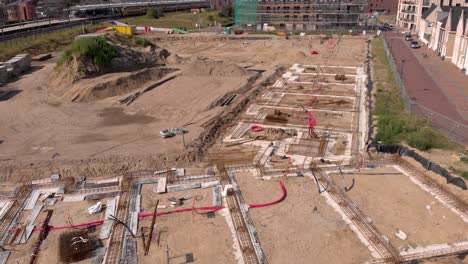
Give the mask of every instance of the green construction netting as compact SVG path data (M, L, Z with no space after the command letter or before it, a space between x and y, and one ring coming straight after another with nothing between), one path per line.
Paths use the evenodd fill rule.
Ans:
M257 20L257 4L258 4L257 0L236 0L235 9L235 25L255 25Z

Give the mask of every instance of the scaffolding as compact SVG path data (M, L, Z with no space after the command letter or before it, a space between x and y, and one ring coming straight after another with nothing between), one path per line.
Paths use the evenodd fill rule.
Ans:
M304 30L308 31L319 30L329 30L359 28L364 26L364 8L367 4L367 0L298 0L294 1L276 0L236 0L235 25L242 26L250 25L255 26L258 30L263 29L265 25L272 26L280 30Z
M235 6L235 25L245 26L246 25L256 25L257 23L257 11L258 1L256 0L237 0Z

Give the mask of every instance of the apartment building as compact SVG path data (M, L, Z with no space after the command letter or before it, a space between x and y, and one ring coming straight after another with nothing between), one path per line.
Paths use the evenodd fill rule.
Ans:
M463 7L462 5L448 6L433 5L422 15L418 35L420 40L424 43L431 49L439 55L442 59L449 60L456 66L467 74L468 64L468 6Z
M395 15L397 14L398 6L398 0L367 0L368 3L364 11L366 13L376 13L390 15Z
M445 6L450 6L459 7L468 6L468 0L399 0L397 16L397 26L415 32L419 32L420 23L423 15L432 5Z
M272 26L281 30L302 30L306 31L321 30L331 30L357 28L364 26L364 9L366 5L366 0L297 0L293 1L275 0L236 0L235 24L239 26L243 26L247 25L254 26L259 30L263 29L266 26Z

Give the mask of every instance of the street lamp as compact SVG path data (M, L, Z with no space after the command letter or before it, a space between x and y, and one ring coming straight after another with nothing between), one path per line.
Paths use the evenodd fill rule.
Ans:
M404 64L406 61L406 59L402 59L401 62L400 76L402 81L403 81L403 74Z

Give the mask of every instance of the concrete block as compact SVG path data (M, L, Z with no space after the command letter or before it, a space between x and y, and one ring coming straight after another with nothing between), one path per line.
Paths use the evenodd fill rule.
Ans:
M160 179L159 177L158 184L156 192L159 193L165 193L166 191L167 180L166 177L161 177Z
M31 56L28 54L19 54L14 57L5 63L6 66L10 69L11 73L14 77L19 75L30 68L31 64Z
M201 188L201 183L192 183L190 184L171 185L168 185L167 188L167 192L175 192L187 190Z
M222 183L218 180L219 181L213 181L201 183L201 188L203 189L208 188L215 187L221 184Z
M217 186L212 188L212 206L222 206L222 190L221 186Z

